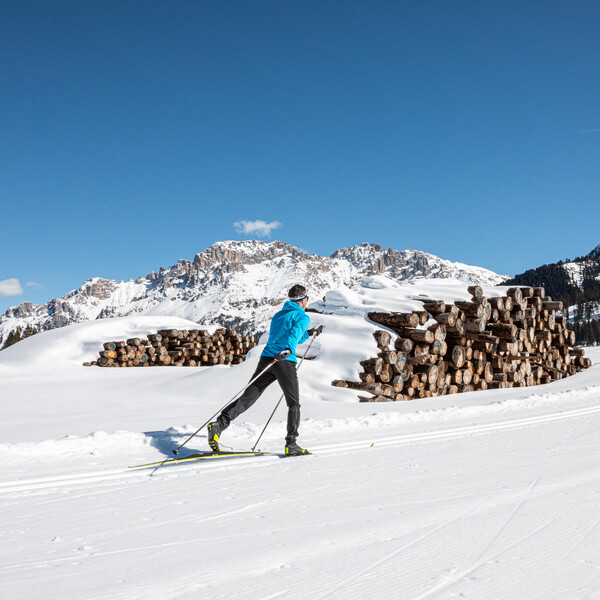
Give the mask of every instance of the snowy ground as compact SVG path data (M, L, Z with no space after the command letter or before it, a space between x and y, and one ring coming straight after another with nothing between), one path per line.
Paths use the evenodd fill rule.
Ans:
M316 454L291 460L270 456L132 470L129 465L163 459L246 382L262 349L254 350L247 363L235 367L119 369L83 368L80 362L94 358L102 341L141 335L163 327L197 326L175 318L137 317L82 324L38 335L0 353L0 533L0 598L53 599L347 599L600 599L600 350L587 350L595 365L579 375L545 386L481 392L399 403L359 404L352 392L328 386L332 378L356 378L359 360L376 352L365 311L381 308L404 309L420 306L410 299L418 294L449 298L468 297L464 286L452 281L400 286L372 277L355 293L330 292L312 321L327 326L300 372L303 412L300 442ZM223 442L237 449L251 447L280 394L273 387L224 434ZM286 412L280 409L260 448L281 452ZM202 434L189 443L190 452L207 447Z

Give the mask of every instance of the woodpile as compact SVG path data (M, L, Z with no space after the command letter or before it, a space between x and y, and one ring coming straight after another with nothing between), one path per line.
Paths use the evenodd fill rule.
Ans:
M562 303L545 296L545 288L521 287L509 288L505 297L485 298L481 286L472 286L467 289L472 296L471 301L446 302L432 299L421 299L424 310L410 313L369 313L369 319L388 328L374 333L379 350L377 356L362 362L363 371L358 382L335 380L332 385L362 392L358 399L365 402L408 400L470 391L538 385L567 377L591 366L591 359L584 357L583 349L574 347L576 334L567 328L566 317L555 314L563 308Z
M257 345L254 337L238 334L235 330L219 328L212 334L205 330L161 330L145 338L132 338L125 341L113 341L104 343L98 360L84 363L84 366L119 367L178 366L199 366L239 364L244 361L249 350Z

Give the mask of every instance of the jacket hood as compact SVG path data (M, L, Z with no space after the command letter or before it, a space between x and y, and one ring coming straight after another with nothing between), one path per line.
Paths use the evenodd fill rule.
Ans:
M287 312L295 310L299 310L303 312L304 312L304 309L295 302L290 301L286 301L282 309L282 311Z

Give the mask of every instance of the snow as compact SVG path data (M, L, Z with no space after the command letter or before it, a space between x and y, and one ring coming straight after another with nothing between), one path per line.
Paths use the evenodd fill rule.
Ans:
M354 392L329 386L335 378L357 379L360 361L376 352L368 311L421 308L417 298L469 299L465 284L457 280L396 282L382 276L370 276L357 289L332 289L310 306L322 312L310 314L313 325L326 325L300 370L303 421L300 440L315 455L290 460L268 455L131 470L130 465L162 460L243 387L251 375L263 346L254 349L245 363L233 367L116 369L84 368L80 363L94 358L104 341L142 336L161 328L199 328L197 323L173 317L137 316L98 320L41 333L0 352L0 463L1 597L48 600L70 598L103 599L379 599L474 598L557 600L599 598L600 570L600 453L597 440L600 417L600 348L586 350L595 365L576 376L544 386L480 392L386 404L359 404ZM223 443L240 450L252 446L282 392L275 385L222 435ZM282 405L260 443L263 450L282 451L286 412ZM207 448L204 431L188 444L190 452ZM499 295L503 288L484 288L486 295Z
M581 287L583 281L586 264L580 262L578 263L565 263L562 265L568 276L573 286Z

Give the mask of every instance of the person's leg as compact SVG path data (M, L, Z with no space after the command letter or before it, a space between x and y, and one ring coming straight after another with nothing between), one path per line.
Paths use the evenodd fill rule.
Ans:
M265 373L246 389L242 396L227 406L221 413L217 420L220 431L228 427L231 421L232 421L252 406L268 386L275 381L276 378L272 371L277 365L276 363L270 370ZM255 371L250 380L253 379L271 363L273 359L269 357L261 357Z
M275 365L274 375L282 389L285 397L288 409L286 445L290 445L294 444L298 435L298 429L300 422L300 411L299 388L296 367L296 363L284 360Z

